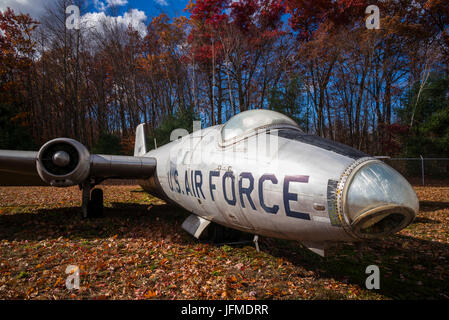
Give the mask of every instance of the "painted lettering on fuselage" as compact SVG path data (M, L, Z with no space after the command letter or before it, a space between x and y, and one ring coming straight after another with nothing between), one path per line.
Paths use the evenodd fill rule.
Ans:
M179 178L180 175L175 165L171 164L168 174L168 183L171 192L193 197L202 200L210 200L215 202L220 194L229 207L239 205L243 208L250 208L256 212L256 203L258 202L263 210L268 214L278 214L281 204L284 208L287 216L300 219L310 220L310 214L302 212L295 211L291 208L291 204L298 201L298 194L293 192L291 186L295 183L305 184L309 182L309 176L305 175L287 175L283 177L282 186L274 173L267 173L260 176L257 181L252 172L242 172L236 176L234 172L230 171L223 172L216 170L212 170L204 172L201 170L186 170L182 173L184 177L184 186L180 183ZM283 193L283 203L269 205L267 199L269 194L265 187L269 184L278 185ZM256 183L258 187L258 194L256 194L255 189Z

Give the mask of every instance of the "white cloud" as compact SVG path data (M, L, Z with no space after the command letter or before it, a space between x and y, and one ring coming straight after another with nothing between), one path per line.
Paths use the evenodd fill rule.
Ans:
M106 6L104 2L97 0L92 1L94 2L94 6L97 10L104 11L106 10Z
M133 9L120 16L111 16L107 15L103 12L90 13L84 14L81 18L81 24L86 26L88 28L94 28L102 33L104 24L109 25L117 24L122 26L126 28L130 25L139 32L141 36L145 36L147 33L146 25L145 22L147 18L146 14L144 12L137 9Z
M128 1L126 0L106 0L106 1L109 7L110 6L122 6L127 5Z
M38 19L43 14L44 14L47 8L51 7L60 0L0 0L0 11L4 11L9 7L15 11L15 13L28 13L32 18ZM104 11L111 7L115 7L124 6L128 4L128 0L84 0L85 3L89 2L93 3L95 8L100 11ZM165 2L165 0L157 0L161 1Z
M165 0L154 0L156 3L162 6L168 6L168 2Z
M19 13L30 14L31 17L37 19L45 12L47 7L53 6L58 0L0 0L0 11L4 11L9 7L14 10L16 14Z
M128 0L104 0L106 1L98 0L93 0L94 4L94 5L97 10L104 11L109 8L112 7L124 6L128 4Z

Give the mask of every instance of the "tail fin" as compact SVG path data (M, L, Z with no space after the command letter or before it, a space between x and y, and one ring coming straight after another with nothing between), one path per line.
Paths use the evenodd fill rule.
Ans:
M134 156L142 156L146 154L147 152L146 146L145 129L145 123L141 123L136 129L135 146L134 152Z

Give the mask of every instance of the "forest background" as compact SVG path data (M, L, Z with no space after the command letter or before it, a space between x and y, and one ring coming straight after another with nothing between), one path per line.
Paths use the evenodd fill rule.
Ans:
M185 128L191 132L193 119L201 120L202 128L226 122L233 115L246 110L263 108L279 111L295 119L304 131L347 144L373 155L413 157L449 157L449 2L442 0L395 0L391 1L339 0L239 0L198 0L189 2L182 15L172 16L163 13L148 19L144 33L133 25L105 19L98 28L82 20L78 29L68 28L66 7L77 4L83 11L83 1L58 0L57 4L49 9L38 19L6 9L0 12L0 149L36 150L48 140L62 136L79 140L93 152L113 154L132 154L135 128L141 122L148 123L151 145L155 137L159 146L168 142L170 133L174 128ZM380 10L380 29L367 29L365 22L367 5L377 5Z

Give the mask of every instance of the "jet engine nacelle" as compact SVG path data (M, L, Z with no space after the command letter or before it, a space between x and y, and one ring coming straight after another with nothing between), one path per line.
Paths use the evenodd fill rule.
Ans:
M42 180L55 187L65 187L77 185L81 183L87 179L89 175L91 166L90 161L90 154L86 147L77 141L66 138L57 138L44 144L39 151L36 163L37 167L37 171Z

